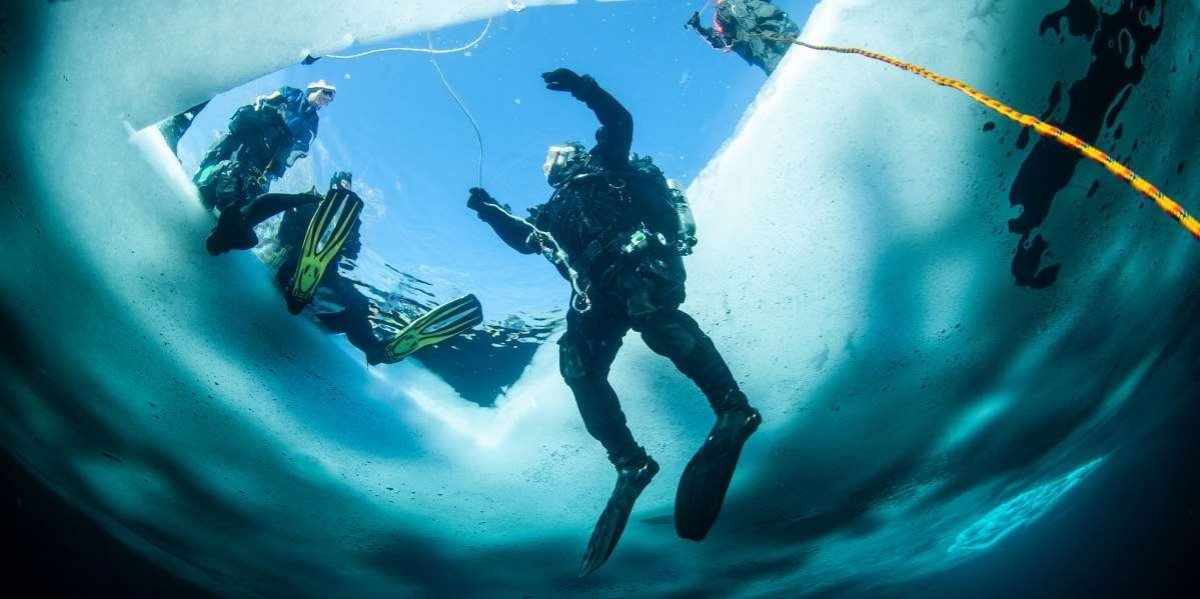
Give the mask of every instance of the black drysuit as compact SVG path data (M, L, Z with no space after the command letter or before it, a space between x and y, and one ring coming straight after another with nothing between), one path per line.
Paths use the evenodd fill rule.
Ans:
M660 174L648 175L629 160L633 126L631 114L591 78L584 76L569 91L594 111L601 124L586 162L559 185L549 201L532 209L529 221L515 218L489 197L475 206L481 219L490 225L507 244L525 254L542 251L533 227L551 234L569 257L570 264L589 284L590 311L568 310L567 330L560 341L560 372L571 389L588 432L605 446L611 460L619 469L646 460L646 452L633 440L617 397L606 376L628 330L638 331L652 350L671 359L675 366L697 384L717 412L746 407L746 402L724 360L693 319L678 308L685 298L684 282L686 277L682 261L672 248L678 220L662 194L669 193ZM631 232L641 224L653 234L662 233L668 243L650 243L646 248L629 256L620 252Z
M798 25L788 17L787 13L767 0L727 0L718 5L714 15L715 23L711 30L699 25L698 18L691 23L707 42L716 49L731 50L753 65L759 66L770 76L791 46L791 42L771 38L796 38L800 32Z
M282 117L274 110L258 110L247 106L238 110L231 120L229 133L213 144L201 162L200 168L193 179L196 184L204 207L215 207L222 210L230 206L241 206L263 193L267 188L275 168L274 159L280 148L292 146L292 137Z
M193 178L199 190L203 205L223 210L229 205L242 206L268 190L271 181L282 177L293 162L304 155L315 137L318 123L317 108L306 100L305 92L295 88L285 87L269 95L258 98L254 103L239 108L230 120L229 131L210 147L201 161L198 171Z
M276 238L283 257L275 278L279 287L286 290L297 267L309 224L323 199L315 190L296 194L272 193L261 195L242 207L231 206L221 212L217 225L207 242L209 252L215 255L234 249L249 249L258 245L259 239L253 228L275 215L283 213ZM360 234L361 220L356 220L338 254L326 269L318 287L313 308L323 325L335 332L345 333L351 343L366 353L370 362L383 347L373 332L373 327L369 319L370 305L368 298L348 279L340 275L341 260L354 261L362 248Z
M342 260L355 260L361 250L360 221L356 221L339 254L329 265L320 282L314 303L318 318L325 327L335 332L344 333L352 344L370 357L382 349L382 344L375 335L369 318L370 302L351 280L341 275L339 266ZM308 226L322 197L311 193L299 194L267 194L255 200L246 210L248 220L258 216L250 216L262 201L267 206L286 207L279 227L277 241L286 252L286 257L277 272L276 281L281 289L286 289L296 268Z

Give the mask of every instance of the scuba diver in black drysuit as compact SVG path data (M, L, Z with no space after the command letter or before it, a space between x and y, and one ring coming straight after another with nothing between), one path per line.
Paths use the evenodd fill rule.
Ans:
M250 249L260 243L254 227L275 215L283 213L276 239L284 258L275 278L280 289L286 289L296 269L299 253L318 205L325 197L314 190L297 194L265 193L242 207L230 206L220 213L217 226L206 241L207 251L214 256L236 249ZM342 309L318 313L318 318L325 327L335 332L345 333L349 341L367 355L369 361L381 351L383 343L375 337L369 318L370 308L368 298L359 291L351 281L340 274L339 263L343 260L354 261L362 248L360 232L361 222L355 218L337 256L333 259L321 278L319 295L323 307L332 304ZM350 193L352 173L337 171L330 180L330 190L340 189Z
M555 190L549 201L532 209L528 221L514 216L483 189L471 188L468 204L510 246L522 253L545 253L573 283L573 292L565 333L560 341L560 372L573 393L588 432L603 444L618 473L615 489L594 530L579 570L582 577L602 565L617 544L635 500L660 468L634 440L607 374L628 330L636 330L652 350L667 357L702 390L717 415L717 423L681 478L676 504L676 528L681 537L702 540L717 517L744 442L762 421L758 412L751 407L716 348L691 317L678 308L685 298L685 273L681 257L695 241L686 239L670 186L648 158L630 157L633 123L629 112L589 76L580 76L565 68L542 75L550 90L571 92L598 116L597 144L588 152L579 143L552 147L544 171Z
M213 144L203 158L193 179L205 207L222 210L231 205L241 206L267 191L271 182L282 176L295 161L305 156L316 135L319 119L316 111L332 102L336 89L323 81L310 83L305 91L286 86L273 93L259 98L252 104L239 108L231 119L228 133Z
M694 29L715 49L734 52L750 63L760 67L770 76L793 44L789 41L782 41L770 38L798 38L800 31L798 25L788 17L787 13L767 0L717 0L712 29L701 26L699 12L693 13L686 26Z
M482 322L482 308L475 296L469 295L446 302L406 322L392 322L397 332L385 341L378 338L374 332L370 300L339 270L343 260L353 264L362 248L359 215L363 201L351 190L352 174L338 171L330 180L329 190L322 196L315 189L297 194L270 193L259 196L244 206L230 206L221 212L216 226L205 244L210 254L219 255L234 249L251 249L260 241L253 228L276 214L283 214L275 240L283 257L276 274L276 283L284 293L290 313L297 314L312 302L318 319L326 329L346 335L351 344L363 351L369 365L398 362L422 348L442 342L467 331ZM312 274L309 290L303 297L297 297L295 283L306 271ZM312 250L321 253L328 247L324 268L305 269L305 262L312 263Z

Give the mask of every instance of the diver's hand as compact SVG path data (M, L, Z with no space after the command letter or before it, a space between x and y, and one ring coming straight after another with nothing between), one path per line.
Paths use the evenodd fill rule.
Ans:
M467 205L471 210L479 211L489 204L496 205L496 200L484 189L478 187L474 187L469 190L469 197Z
M684 26L685 30L689 28L699 30L701 25L700 22L700 12L694 12Z
M558 91L566 91L570 92L578 89L584 78L579 75L570 69L560 68L553 71L541 74L546 84L547 89Z

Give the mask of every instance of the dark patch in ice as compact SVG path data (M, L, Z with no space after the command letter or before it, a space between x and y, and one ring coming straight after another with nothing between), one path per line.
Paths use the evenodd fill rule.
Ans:
M1062 9L1049 14L1043 21L1041 25L1041 34L1052 28L1057 33L1062 34L1061 21L1065 16L1067 20L1068 29L1071 35L1083 37L1093 35L1096 31L1100 17L1098 9L1094 6L1090 0L1069 0L1068 5Z
M1145 57L1161 36L1164 17L1156 24L1145 22L1139 15L1159 8L1160 0L1123 0L1113 13L1102 12L1089 0L1070 0L1065 8L1049 14L1040 24L1041 35L1052 29L1061 34L1061 22L1065 18L1070 34L1091 39L1093 60L1085 76L1071 85L1069 92L1069 108L1060 126L1090 143L1095 143L1105 122L1114 123L1134 86L1141 82L1145 73ZM1050 245L1036 230L1045 222L1055 198L1069 183L1082 156L1053 140L1041 139L1027 156L1012 185L1009 203L1022 209L1020 214L1009 221L1009 231L1021 235L1012 263L1012 273L1018 286L1045 288L1055 283L1061 265L1043 266L1042 261ZM1124 35L1131 43L1117 45L1116 40ZM1128 52L1120 52L1123 45Z
M1039 116L1042 121L1050 122L1052 116L1059 106L1062 99L1062 84L1059 82L1054 85L1051 91L1048 101L1048 108ZM1016 143L1016 148L1024 150L1028 145L1031 137L1030 128L1026 127L1021 130Z
M993 121L988 121L983 125L982 130L986 132L990 132L996 128L996 123Z
M1018 246L1012 264L1014 275L1018 277L1017 281L1018 285L1030 287L1034 289L1042 289L1054 284L1061 268L1061 264L1054 264L1044 268L1040 267L1041 259L1050 246L1041 235L1037 233L1030 242L1023 239Z
M1106 126L1111 127L1115 124L1117 116L1124 107L1131 95L1133 87L1131 86L1127 86L1116 103L1110 111L1106 119Z
M1096 194L1100 187L1100 180L1095 180L1089 189L1087 193L1086 197L1090 199Z

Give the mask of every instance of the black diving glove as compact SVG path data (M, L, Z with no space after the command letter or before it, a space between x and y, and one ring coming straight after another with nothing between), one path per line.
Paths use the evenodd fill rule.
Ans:
M700 12L694 12L689 19L685 25L683 29L694 29L699 30L701 26L700 19Z
M579 89L585 78L567 68L560 68L553 71L541 74L548 90L563 91L573 92Z
M484 189L478 187L474 187L469 190L469 198L467 202L467 207L478 212L488 204L497 205L496 200Z

